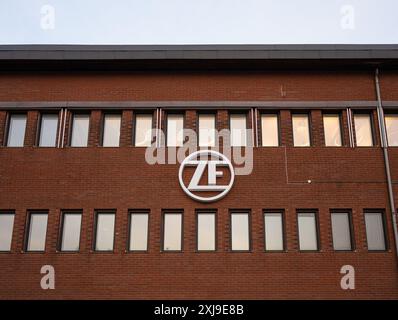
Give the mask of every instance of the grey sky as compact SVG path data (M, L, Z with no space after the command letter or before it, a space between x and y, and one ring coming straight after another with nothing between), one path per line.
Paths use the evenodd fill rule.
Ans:
M42 43L83 44L217 44L332 43L398 43L398 0L221 0L42 0L0 0L0 44L38 44ZM48 10L42 9L44 5L51 5L55 11L54 20L48 19Z

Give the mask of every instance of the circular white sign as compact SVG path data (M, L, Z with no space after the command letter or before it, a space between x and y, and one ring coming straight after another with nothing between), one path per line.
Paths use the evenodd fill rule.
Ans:
M233 184L235 175L234 173L234 169L230 160L226 156L219 152L212 150L201 150L194 152L185 158L179 169L179 182L181 187L188 196L195 200L203 202L212 202L223 198L230 190ZM223 172L217 170L217 166L225 166L229 168L230 174L230 182L226 185L217 185L216 180L223 175ZM188 186L185 185L183 179L183 172L186 166L196 166L195 172ZM199 196L193 193L193 191L198 192L209 191L216 192L221 192L214 196L206 197ZM208 185L199 185L199 182L205 170L207 166L208 178ZM212 156L219 160L201 160L199 156Z

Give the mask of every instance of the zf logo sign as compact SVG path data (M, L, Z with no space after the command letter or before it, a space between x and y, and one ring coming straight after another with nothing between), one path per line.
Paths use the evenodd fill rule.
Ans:
M234 180L234 169L229 159L224 155L216 151L210 150L200 150L189 155L181 164L179 171L179 181L181 186L185 193L193 199L203 202L210 202L218 200L225 196L231 190ZM230 173L230 179L228 184L217 185L217 178L220 178L224 176L224 171L218 171L219 167L226 167ZM195 171L187 187L185 184L183 178L183 172L186 167L196 167ZM200 181L206 169L207 169L207 184L199 184ZM203 196L196 195L192 192L198 193L205 192L215 194L217 195Z

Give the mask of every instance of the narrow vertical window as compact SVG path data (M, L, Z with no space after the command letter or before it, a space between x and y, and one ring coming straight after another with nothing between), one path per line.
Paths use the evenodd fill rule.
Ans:
M318 250L318 244L317 225L316 212L303 212L298 214L298 225L299 243L299 247L301 251L314 251Z
M106 114L104 117L103 139L103 146L106 147L119 147L120 137L121 119L121 115L119 114Z
M365 220L366 232L368 251L381 251L386 250L386 245L385 230L383 212L365 212Z
M250 239L249 212L233 211L231 214L231 247L232 251L250 251Z
M352 250L351 232L351 228L350 215L348 212L332 212L331 215L332 230L333 244L333 248L337 251Z
M40 133L39 146L44 147L55 147L56 145L56 140L58 125L58 115L56 114L43 114L41 116Z
M177 212L168 211L163 214L163 251L182 251L182 212Z
M270 147L279 145L279 135L278 120L278 116L275 114L263 114L261 117L262 139L262 146L270 146Z
M9 120L8 131L7 142L7 146L12 147L23 147L25 138L26 120L26 114L11 114Z
M340 118L339 114L324 114L323 117L324 133L325 141L325 145L328 146L342 146L342 138L341 131Z
M389 115L385 115L385 121L387 134L388 144L390 146L398 146L398 114L387 114Z
M172 147L179 147L183 145L183 140L184 134L183 130L184 122L184 116L181 114L169 114L167 117L167 146Z
M152 114L137 114L135 117L135 141L134 145L137 147L146 147L151 145L152 139Z
M293 137L294 146L299 147L306 147L311 145L310 136L309 120L309 116L306 114L295 114L293 115L292 115Z
M95 251L112 251L114 248L114 239L115 217L115 213L108 211L97 211L96 216L95 244Z
M215 146L216 126L216 116L213 114L199 114L198 118L199 136L199 147L211 147Z
M71 140L71 146L74 147L87 147L88 143L89 124L89 120L90 116L87 114L74 114L73 117L72 129Z
M372 131L371 118L370 114L354 114L354 123L355 127L356 145L359 146L373 146L373 136Z
M129 232L130 236L129 243L129 251L147 251L148 247L148 231L149 213L146 211L130 211L130 227Z
M284 251L283 225L283 216L282 212L264 212L265 247L265 251Z
M199 210L197 212L197 251L216 251L216 213L208 210L205 211Z
M80 242L81 226L82 216L81 212L73 212L75 211L69 212L66 211L62 213L61 236L61 243L60 247L61 251L79 251L80 246Z
M27 243L26 247L26 251L45 251L46 236L47 230L48 212L30 212L29 214Z
M6 212L1 211L0 214L0 251L10 251L11 249L13 231L14 223L14 219L15 215L14 212L10 212L6 211Z
M247 145L246 126L247 117L246 114L231 114L230 116L230 120L231 142L231 146L236 147L243 147Z

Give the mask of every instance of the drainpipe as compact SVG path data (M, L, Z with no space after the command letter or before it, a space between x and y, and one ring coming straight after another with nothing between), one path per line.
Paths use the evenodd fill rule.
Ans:
M65 109L61 108L60 113L60 118L58 132L58 137L57 148L60 148L61 140L61 135L63 122L64 110Z
M251 129L252 133L252 147L255 147L255 134L254 117L254 108L251 108L251 123L252 131Z
M376 68L375 73L375 79L377 99L377 108L378 120L380 132L381 140L381 144L383 151L387 181L390 206L392 218L395 244L397 257L398 257L398 239L397 220L397 216L394 198L394 196L391 175L389 162L388 147L386 131L384 119L384 111L383 111L381 95L379 79L379 70L380 69Z
M256 108L254 109L255 113L255 125L256 141L256 147L260 146L259 145L258 129L258 109Z
M64 108L64 115L63 120L62 133L61 148L64 148L64 142L65 136L66 124L67 112L67 108Z

